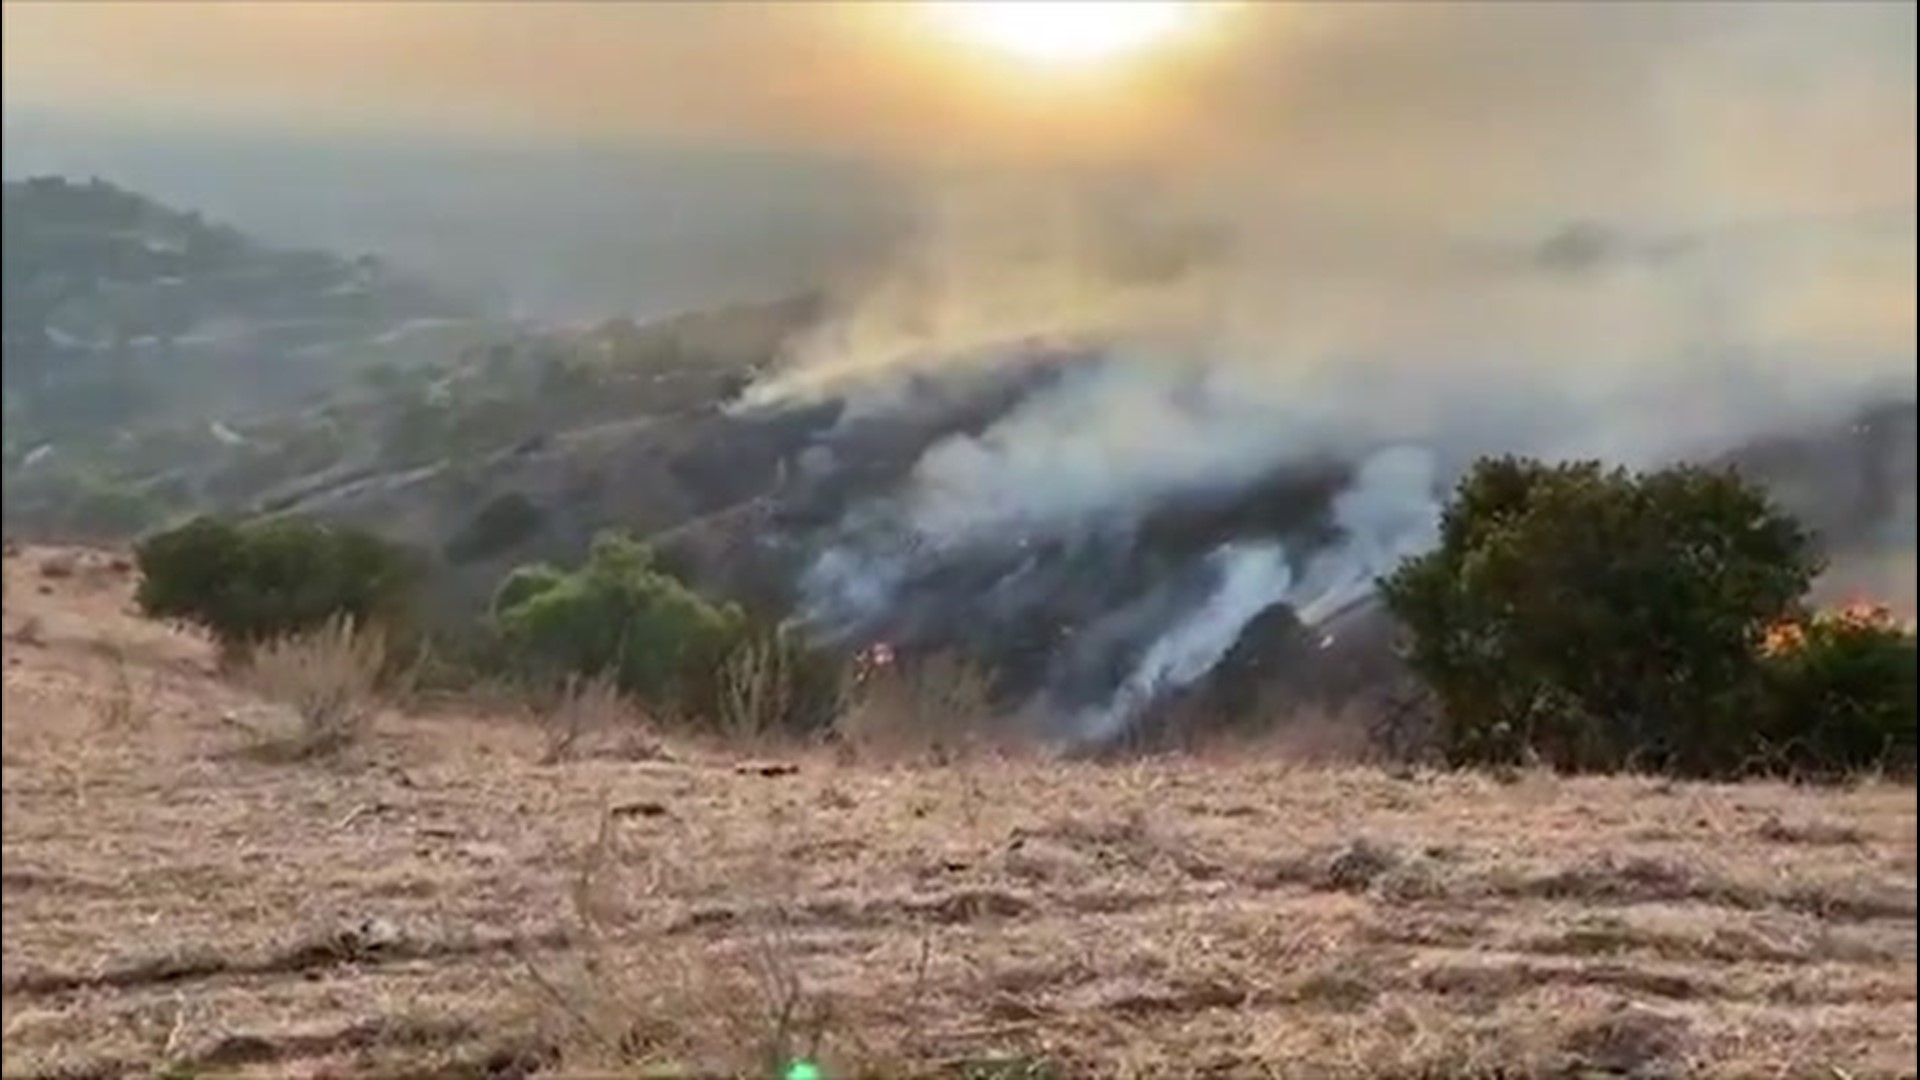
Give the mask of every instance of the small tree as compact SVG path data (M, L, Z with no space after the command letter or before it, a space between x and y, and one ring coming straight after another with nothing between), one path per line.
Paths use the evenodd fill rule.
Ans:
M1591 463L1552 465L1504 457L1481 462L1461 484L1443 518L1439 548L1402 566L1382 583L1384 601L1410 634L1409 664L1439 699L1439 749L1455 763L1515 760L1530 750L1561 768L1604 770L1638 765L1706 775L1740 769L1756 748L1756 710L1763 706L1758 642L1767 627L1791 616L1822 565L1809 535L1733 472L1680 467L1637 475Z
M364 532L293 517L245 522L203 517L143 540L135 549L142 577L135 599L149 617L181 620L207 629L228 651L243 652L267 640L318 629L332 619L349 619L360 625L390 631L406 623L421 567L412 552Z

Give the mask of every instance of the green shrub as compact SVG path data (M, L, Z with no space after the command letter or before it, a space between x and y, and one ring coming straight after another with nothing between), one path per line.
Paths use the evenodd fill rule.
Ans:
M1765 628L1791 616L1821 565L1810 536L1732 472L1679 467L1638 475L1589 463L1556 465L1507 458L1482 461L1462 483L1444 514L1439 548L1405 564L1381 584L1385 603L1410 634L1408 662L1438 699L1437 749L1453 763L1508 762L1533 753L1560 769L1597 770L1640 767L1694 774L1726 774L1745 768L1764 738L1765 683L1759 646Z
M1858 605L1778 625L1767 634L1762 646L1768 690L1763 732L1770 758L1801 771L1848 772L1878 767L1909 776L1914 768L1917 702L1920 698L1920 660L1913 626L1897 623L1884 608Z
M412 552L366 533L294 517L240 522L204 516L141 541L135 551L142 576L135 599L149 617L178 620L205 628L228 650L245 651L264 641L315 630L337 617L389 632L407 623L420 566Z
M709 678L744 632L745 617L736 607L712 604L675 579L653 568L647 548L628 538L608 533L596 539L586 563L569 573L542 566L523 567L508 575L496 592L492 616L498 635L527 674L549 679L573 676L610 677L623 691L655 704L687 694L691 683Z

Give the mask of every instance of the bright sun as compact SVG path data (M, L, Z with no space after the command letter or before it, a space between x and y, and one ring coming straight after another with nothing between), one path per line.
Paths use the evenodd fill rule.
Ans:
M947 31L959 38L1029 62L1051 65L1073 65L1114 59L1148 49L1173 37L1193 24L1200 5L1180 0L927 0L932 14Z

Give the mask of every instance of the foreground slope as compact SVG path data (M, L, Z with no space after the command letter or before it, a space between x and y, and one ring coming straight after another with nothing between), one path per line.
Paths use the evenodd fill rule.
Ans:
M746 1069L757 1044L814 1045L830 1071L948 1067L989 1059L1050 1064L1061 1074L1342 1076L1612 1073L1828 1076L1913 1076L1915 1045L1915 803L1910 786L1823 790L1611 779L1413 775L1293 764L1261 749L1108 766L968 756L943 766L810 751L754 760L634 735L591 741L582 760L544 766L537 725L507 716L386 715L372 741L336 764L268 764L246 753L260 705L218 678L203 644L128 615L129 571L104 555L31 549L6 558L4 737L4 1072L7 1077L124 1075L163 1065L241 1075L578 1075L622 1057Z

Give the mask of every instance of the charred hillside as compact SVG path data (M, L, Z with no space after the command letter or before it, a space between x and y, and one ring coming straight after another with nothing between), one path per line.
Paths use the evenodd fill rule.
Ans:
M441 463L346 484L304 497L287 509L357 520L437 552L436 593L450 619L470 619L505 569L530 559L574 560L600 528L630 528L654 544L663 563L707 591L738 600L771 617L799 619L819 641L850 650L883 641L905 656L956 652L987 671L1001 706L1048 718L1064 735L1085 737L1175 702L1227 719L1279 701L1336 703L1377 691L1393 674L1390 634L1366 605L1370 580L1419 545L1458 464L1416 447L1379 444L1174 484L1116 511L1024 517L987 506L991 527L947 532L928 524L947 497L929 463L992 450L1001 431L1115 361L1089 349L1033 349L1009 363L958 366L953 377L904 374L882 389L779 407L742 408L737 397L753 363L714 364L689 347L680 366L655 361L644 378L679 387L661 409L527 438L460 469ZM1828 538L1838 563L1911 550L1914 404L1890 401L1828 425L1780 433L1738 448L1725 459L1763 480ZM513 501L523 526L493 545L468 543L504 499ZM1005 502L1024 508L1032 493L1004 492Z

